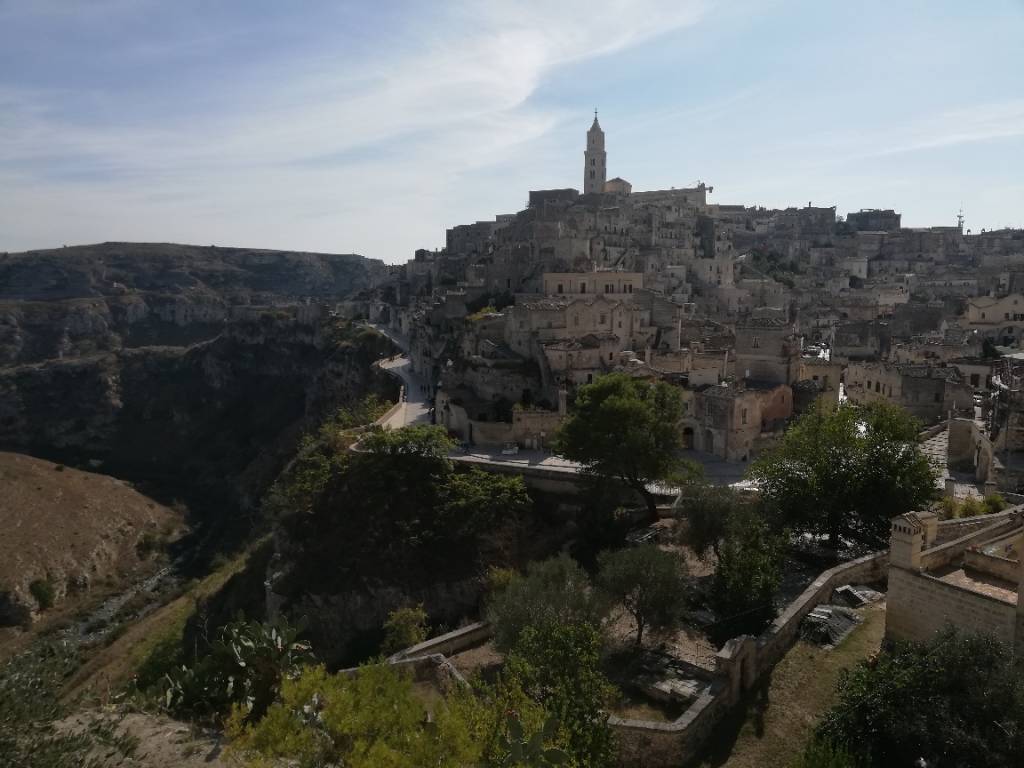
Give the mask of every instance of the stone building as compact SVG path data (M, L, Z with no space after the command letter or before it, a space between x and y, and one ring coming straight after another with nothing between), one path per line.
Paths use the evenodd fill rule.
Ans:
M604 133L599 124L596 109L595 111L594 120L587 134L587 142L585 151L584 194L601 193L605 191L606 175L606 161L605 140Z
M801 349L799 340L788 321L778 317L748 318L737 325L736 332L735 351L737 376L743 379L772 384L791 384L799 379Z
M746 462L752 459L759 449L762 435L769 435L780 430L792 415L793 409L792 389L787 385L770 385L755 387L714 385L697 388L694 393L692 408L688 408L682 423L683 440L685 447L713 454L728 461Z
M956 368L936 366L863 361L850 363L845 372L845 391L851 402L861 404L884 400L897 404L925 423L931 423L947 416L951 411L958 412L970 411L973 407L973 388L963 382Z
M847 214L846 223L850 228L859 231L891 232L900 230L901 215L891 209L862 209L857 212L851 212Z
M587 272L545 273L543 277L543 292L545 296L554 297L564 296L574 298L583 298L598 295L624 300L631 300L635 292L642 290L644 286L644 273L610 270L596 270Z
M975 331L983 337L1005 346L1019 346L1024 335L1024 294L1012 294L1001 298L989 297L979 297L971 299L967 302L967 308L961 322L966 327Z
M935 515L927 512L909 513L893 519L886 612L886 635L887 639L925 642L948 625L970 632L984 632L1024 654L1024 568L1021 561L1024 548L1024 519L1018 506L1010 511L980 519L974 532L949 542L937 541L938 526Z

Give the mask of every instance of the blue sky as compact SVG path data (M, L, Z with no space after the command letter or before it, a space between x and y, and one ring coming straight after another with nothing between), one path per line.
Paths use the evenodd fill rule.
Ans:
M637 190L684 186L701 179L714 187L712 202L768 205L836 205L840 213L869 206L902 210L906 226L952 224L962 202L971 229L1024 225L1024 0L961 1L695 0L389 2L226 0L0 0L0 251L109 240L167 241L360 253L398 263L418 248L444 245L444 228L521 209L530 189L581 185L583 139L596 106L607 137L609 175L628 178Z

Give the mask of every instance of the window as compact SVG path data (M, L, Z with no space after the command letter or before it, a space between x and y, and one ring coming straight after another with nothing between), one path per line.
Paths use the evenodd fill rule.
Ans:
M580 288L579 293L584 294L587 292L586 289L586 282L581 282L580 284Z
M631 294L633 291L633 287L631 284L627 284L623 287L625 288L625 292Z
M607 320L607 315L602 313L599 317L599 324L602 325L606 324Z
M577 314L575 315L574 316L574 326L579 326L579 315Z
M587 377L587 382L588 384L593 382L593 374L588 372Z
M871 380L867 380L866 385L866 387L869 391L871 388L872 384Z
M878 393L880 392L880 382L876 381L875 384L875 392Z
M520 320L519 323L519 328L520 330L524 329L524 326L525 324L523 320Z
M613 352L609 352L609 361L612 361L614 358L614 354Z
M971 374L970 379L970 384L974 387L978 387L980 379L979 374Z
M741 411L741 424L746 425L747 423L747 410L748 409L744 408Z
M1005 320L1009 320L1010 318L1010 314L1008 313L1004 313L1004 318Z
M590 172L590 178L593 180L595 177L595 172L596 171L592 170Z
M564 291L562 283L558 283L557 286L557 293L562 295Z
M981 313L981 318L984 319L985 319L986 316L984 312Z
M622 327L622 321L620 318L618 321L618 328L621 329Z
M610 294L614 292L614 288L613 285L609 284L605 284L605 292L606 294Z
M595 158L591 158L591 163L592 167L596 165L596 160Z
M759 338L755 336L751 338L751 344L753 348L759 348Z

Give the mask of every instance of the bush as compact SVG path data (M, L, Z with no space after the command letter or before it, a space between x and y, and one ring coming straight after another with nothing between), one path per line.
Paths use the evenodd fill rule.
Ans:
M313 660L309 646L296 640L300 629L283 624L247 622L240 617L219 630L217 638L199 657L192 667L184 666L166 675L163 696L164 705L172 714L190 718L216 721L237 706L251 722L259 720L277 697L282 681L297 675L301 667Z
M488 619L494 625L496 646L502 650L508 650L515 646L521 634L528 628L542 627L551 624L566 624L581 623L595 627L599 625L604 612L599 600L591 588L587 573L574 561L564 554L554 558L530 565L525 575L514 578L503 591L492 596L486 612Z
M992 493L985 496L983 502L986 508L987 513L994 514L1003 511L1008 505L1005 499L999 493Z
M51 582L47 579L36 579L29 584L29 591L38 604L40 611L45 611L51 608L54 604L56 595L55 590Z
M967 768L1019 768L1024 745L1024 666L1016 663L1011 649L990 636L966 634L947 629L927 643L902 643L872 659L840 674L837 704L824 716L817 735L855 752L863 766L911 766L921 764Z
M791 764L789 768L858 768L857 761L845 747L837 745L825 739L815 736L810 741L805 748L803 753Z
M390 613L384 625L385 636L381 649L383 653L390 655L422 642L427 638L427 614L422 604L415 606L399 608Z

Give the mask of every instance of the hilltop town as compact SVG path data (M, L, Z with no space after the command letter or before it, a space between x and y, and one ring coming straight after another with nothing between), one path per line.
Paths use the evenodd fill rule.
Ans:
M343 315L379 323L406 337L413 371L427 384L435 420L472 446L546 449L578 387L612 370L677 386L684 403L684 444L699 454L730 463L748 463L772 444L787 424L818 400L863 403L886 399L904 408L928 426L957 415L975 422L976 480L1016 490L1018 475L996 458L998 451L1020 446L1016 413L1017 349L1024 326L1024 230L969 231L959 215L955 224L905 229L898 211L869 209L838 216L834 205L771 209L711 202L711 185L638 192L624 178L609 178L605 135L596 114L585 141L582 189L531 190L525 210L447 229L444 249L419 251L375 286L338 306Z

